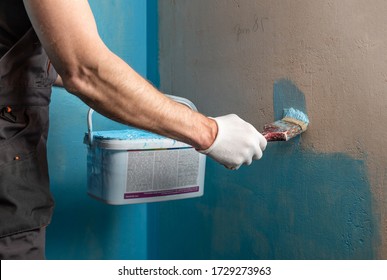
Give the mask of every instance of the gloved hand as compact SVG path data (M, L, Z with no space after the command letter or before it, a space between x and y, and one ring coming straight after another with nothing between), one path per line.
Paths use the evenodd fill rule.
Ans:
M229 169L237 170L242 164L250 165L252 161L261 158L266 147L267 142L263 135L258 132L252 125L246 122L234 114L213 118L216 121L218 128L217 136L213 144L208 149L198 151L209 156Z

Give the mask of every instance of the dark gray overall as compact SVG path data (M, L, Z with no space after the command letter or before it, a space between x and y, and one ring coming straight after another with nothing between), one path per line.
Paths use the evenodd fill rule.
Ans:
M48 171L46 156L46 144L48 129L48 122L49 106L52 85L57 76L32 27L0 60L0 258L13 258L4 252L4 243L11 242L6 238L41 229L50 223L53 207L53 201L50 193Z

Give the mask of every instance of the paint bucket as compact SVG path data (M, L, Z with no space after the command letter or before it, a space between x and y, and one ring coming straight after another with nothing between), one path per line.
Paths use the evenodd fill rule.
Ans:
M88 116L88 131L85 135L84 143L87 144L87 191L90 196L109 204L117 205L143 203L198 197L203 195L206 157L198 152L192 147L184 143L145 131L130 127L123 130L93 131L92 120L93 109L89 109ZM187 99L174 96L168 96L176 101L196 110L195 105Z

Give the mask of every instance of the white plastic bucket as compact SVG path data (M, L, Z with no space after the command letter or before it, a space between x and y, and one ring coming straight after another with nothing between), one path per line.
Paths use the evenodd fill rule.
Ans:
M204 191L205 163L206 159L205 155L199 153L192 147L184 143L145 131L130 127L124 130L98 131L93 131L92 120L93 109L88 111L88 133L86 133L84 143L88 146L87 165L87 191L89 195L106 203L116 205L143 203L189 198L202 196ZM193 103L183 97L169 96L176 101L197 110Z

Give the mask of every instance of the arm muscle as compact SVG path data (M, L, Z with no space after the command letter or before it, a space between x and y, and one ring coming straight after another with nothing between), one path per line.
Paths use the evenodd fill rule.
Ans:
M155 132L187 143L199 149L207 149L212 143L218 131L214 121L179 104L169 99L152 86L121 59L111 52L102 41L98 33L93 14L87 0L24 0L25 7L36 32L58 73L62 78L63 84L66 89L80 98L91 107L108 117L118 121Z

